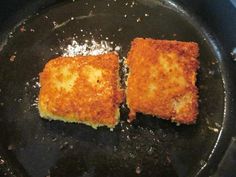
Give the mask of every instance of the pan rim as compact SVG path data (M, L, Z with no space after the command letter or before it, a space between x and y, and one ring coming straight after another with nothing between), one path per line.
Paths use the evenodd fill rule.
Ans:
M232 111L233 105L233 99L235 94L233 94L233 90L231 85L230 74L228 69L229 67L226 62L227 56L222 45L217 37L212 30L210 30L206 24L195 14L181 4L171 2L169 3L173 8L177 8L182 14L188 22L194 26L198 27L198 31L201 35L205 37L207 42L211 48L212 52L219 63L218 64L220 71L223 84L224 92L224 108L222 126L219 132L213 148L211 152L208 157L207 162L199 169L200 170L193 175L196 177L202 177L212 175L211 173L216 171L218 165L223 157L225 152L229 146L232 136L232 123L236 123L233 119L233 115Z
M222 126L213 147L212 151L207 158L207 163L193 176L204 176L209 173L209 172L212 167L216 168L216 166L222 158L227 147L230 142L231 135L230 130L231 130L230 125L234 122L230 117L232 107L233 107L231 99L232 99L233 91L232 87L230 85L230 78L226 76L230 75L227 69L228 67L225 61L227 57L222 46L216 36L212 31L208 29L207 25L202 22L197 16L181 5L176 3L172 3L166 4L166 7L171 7L172 10L177 10L188 22L194 26L199 27L198 32L208 40L205 41L209 42L209 46L211 46L212 53L214 54L219 62L219 66L224 89L224 109ZM7 29L1 28L0 31L7 31L0 36L8 37L6 36L12 29L16 28L19 23L15 23L14 25L10 25L12 28ZM32 16L36 10L36 12L41 8L37 9L31 10L31 14ZM27 4L25 10L28 6L32 6L33 2ZM17 16L18 13L20 14L24 11L20 11L20 12L16 12L14 16ZM24 20L20 22L20 24L25 20L31 17L29 16L25 18L23 17ZM49 6L53 5L48 3L47 5L39 5L42 6ZM5 41L1 37L0 42ZM2 26L9 26L9 24L7 25ZM0 50L1 52L1 47Z

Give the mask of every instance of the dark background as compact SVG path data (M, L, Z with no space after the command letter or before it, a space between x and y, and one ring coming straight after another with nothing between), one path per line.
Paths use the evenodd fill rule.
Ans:
M224 0L226 1L218 0L213 1L211 0L179 0L178 2L182 4L187 9L195 13L202 23L207 26L209 30L213 32L225 52L227 62L225 66L229 71L229 75L231 82L228 83L229 87L236 88L236 54L232 55L232 51L236 46L236 8L233 4L234 0ZM218 169L214 176L215 177L223 176L227 177L231 177L236 176L234 171L234 167L236 164L236 139L232 138L230 145L223 158L219 165ZM0 24L4 29L4 24L9 21L16 11L34 10L32 9L25 9L25 5L36 0L9 0L5 1L1 0L0 3ZM230 110L232 111L231 119L236 119L236 93L232 91L231 96L230 104L234 105L235 109ZM236 136L236 124L232 124L231 131L231 135L232 137ZM41 2L46 2L46 0L41 0Z
M236 47L236 7L234 7L233 3L236 4L236 0L213 0L215 1L209 0L177 0L181 3L187 8L195 13L200 19L204 23L208 26L210 30L214 32L229 56L233 48ZM5 1L1 0L0 3L0 24L2 24L10 18L16 11L21 10L26 10L23 5L37 0L9 0ZM40 1L46 1L42 0Z

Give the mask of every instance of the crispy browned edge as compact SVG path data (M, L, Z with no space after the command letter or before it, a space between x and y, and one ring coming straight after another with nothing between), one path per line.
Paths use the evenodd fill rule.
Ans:
M132 42L130 52L129 50L127 60L126 62L129 68L129 62L135 53L138 47L144 47L142 46L138 46L140 41L144 42L148 42L154 45L158 44L156 43L160 43L163 45L158 45L158 48L162 50L173 52L173 51L179 53L177 54L185 55L189 56L195 59L194 61L189 64L188 69L193 70L194 70L195 73L193 77L193 82L194 82L192 90L193 96L193 102L192 107L190 112L182 115L181 120L177 115L176 117L166 116L161 116L160 118L166 119L170 119L174 122L178 123L179 124L194 124L196 121L198 113L198 89L195 84L196 84L196 77L197 71L200 65L198 60L197 60L199 56L199 48L197 43L193 42L185 42L173 40L163 40L148 38L135 38ZM130 75L129 73L127 82L126 83L127 87L126 92L126 101L129 108L130 109L129 120L131 123L135 118L136 120L136 112L140 112L137 110L133 110L129 103L129 98L128 93L127 91L129 87L129 83L128 82ZM188 52L184 52L181 48L181 46L185 46L187 45L191 45L190 49ZM151 114L154 116L159 116L161 115ZM154 105L149 105L152 106Z
M124 92L120 87L120 82L118 70L119 68L118 58L119 56L114 52L109 52L111 53L104 54L97 56L86 56L66 57L58 57L50 60L45 66L44 71L39 74L40 78L41 87L39 95L39 102L38 107L41 118L52 120L60 120L65 122L69 122L82 123L90 126L96 129L98 127L102 126L106 126L112 129L118 124L120 115L119 108L119 104L123 101L124 97ZM85 60L89 58L94 58L96 61L95 57L101 59L101 62L99 63L102 67L109 68L109 65L113 65L114 70L117 74L114 79L116 80L116 81L116 85L113 85L113 88L117 90L116 91L113 100L114 98L114 103L116 106L115 112L115 116L116 122L113 124L102 124L98 121L97 123L92 123L88 121L81 121L80 122L79 117L73 118L65 117L57 115L47 111L47 108L43 108L40 103L41 99L40 99L42 92L41 94L41 89L44 89L45 85L42 84L43 77L45 71L49 64L50 62L50 64L56 60L66 59L67 60L72 60L76 58L78 60ZM108 62L103 63L102 58L105 57L109 57L114 58L115 56L115 59L110 61L112 63L106 63ZM52 93L52 97L54 94L56 93ZM114 84L115 82L113 83L110 84ZM91 63L94 61L90 62Z

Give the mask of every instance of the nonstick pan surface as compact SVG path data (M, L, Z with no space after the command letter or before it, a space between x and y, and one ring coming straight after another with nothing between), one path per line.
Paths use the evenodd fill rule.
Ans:
M7 175L41 177L48 176L54 177L93 176L99 177L134 176L155 176L159 177L192 176L202 176L205 168L213 157L218 144L224 132L224 122L226 117L224 76L221 71L221 55L220 50L205 28L199 24L195 18L175 3L149 0L131 1L116 0L110 1L102 0L100 1L75 1L55 3L42 7L40 3L29 5L29 8L39 6L37 11L26 19L19 19L18 23L1 45L0 58L0 125L1 131L0 138L2 155L0 160L3 174ZM130 46L130 42L136 37L145 37L185 41L193 41L198 43L200 47L200 68L198 72L199 104L198 122L194 125L184 125L176 126L176 124L139 113L136 121L131 124L127 123L127 115L128 111L125 106L121 106L121 123L112 131L103 127L95 130L85 125L69 124L57 121L49 121L40 119L37 107L37 97L39 90L38 75L49 60L63 54L68 45L75 41L82 45L87 41L106 41L114 50L118 45L120 58L126 57ZM124 74L121 68L120 73L123 79Z

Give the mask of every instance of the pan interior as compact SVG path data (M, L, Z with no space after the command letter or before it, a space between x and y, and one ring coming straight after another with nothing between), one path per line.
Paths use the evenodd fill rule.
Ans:
M165 4L155 1L127 1L119 0L109 1L104 0L100 1L80 1L61 3L45 8L18 26L15 31L9 34L8 41L0 53L0 125L1 129L0 142L10 155L12 160L19 161L31 177L52 176L103 176L158 176L162 177L193 176L205 165L216 143L222 125L224 108L224 88L219 68L220 64L208 38L199 30L199 26L193 24L188 17L175 8L174 4ZM88 46L95 40L99 45L102 41L119 52L120 58L126 57L131 41L136 37L144 37L197 42L200 47L200 68L198 74L198 84L200 96L199 103L199 114L197 124L188 126L177 126L173 123L142 114L137 115L137 120L131 124L127 123L127 110L122 106L121 111L121 123L112 131L102 127L95 130L85 125L67 124L56 121L48 121L40 119L37 107L37 96L39 91L38 76L44 66L51 58L62 55L70 44L84 45L87 41ZM123 79L123 69L120 73Z

